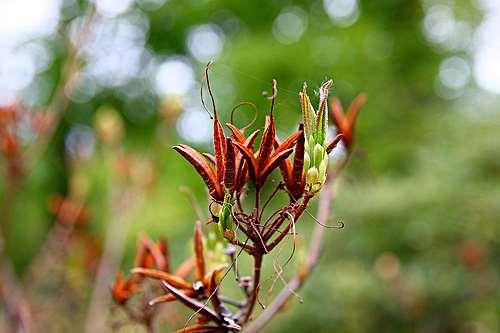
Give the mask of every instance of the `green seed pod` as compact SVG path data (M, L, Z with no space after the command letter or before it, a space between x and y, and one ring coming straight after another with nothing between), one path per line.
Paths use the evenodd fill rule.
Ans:
M231 229L233 223L231 213L231 205L229 204L223 204L221 211L219 215L219 225L223 234L226 229Z

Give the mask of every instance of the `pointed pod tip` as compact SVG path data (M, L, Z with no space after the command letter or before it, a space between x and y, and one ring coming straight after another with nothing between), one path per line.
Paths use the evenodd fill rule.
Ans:
M329 80L322 84L322 88L325 89L329 89L331 88L333 84L333 80L331 79L329 79Z

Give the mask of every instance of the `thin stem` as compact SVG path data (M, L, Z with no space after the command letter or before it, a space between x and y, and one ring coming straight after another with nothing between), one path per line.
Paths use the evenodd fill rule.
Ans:
M268 230L267 229L262 238L266 241L270 239L275 232L275 231L279 230L279 229L282 224L286 219L285 213L288 210L284 209L277 212L280 214L276 217L276 218L271 224Z
M253 333L260 332L263 328L282 308L288 300L297 290L301 288L304 283L311 272L317 264L320 254L322 246L322 240L325 229L321 225L317 224L314 229L313 234L308 253L303 269L292 278L287 285L274 300L255 320L251 322L245 330L246 333ZM316 219L325 225L331 210L331 204L334 194L332 184L335 177L331 176L328 179L320 196L320 200Z
M260 224L259 215L259 210L260 192L260 187L258 186L256 186L255 195L255 204L256 216L255 218L256 224Z
M271 201L277 193L282 186L282 185L283 184L279 183L275 190L273 192L266 201L263 206L261 212L259 216L259 220L261 220L264 212L267 206Z
M247 306L243 309L242 314L242 324L249 320L255 306L259 291L260 287L260 282L262 263L263 255L259 253L254 255L254 264L252 282L253 286L252 291L247 302Z
M223 302L230 305L234 306L238 308L242 308L244 305L242 302L235 300L231 298L227 297L221 295L220 297L219 295L219 299Z
M271 243L268 247L269 251L270 251L281 242L286 235L287 235L295 221L298 221L300 217L307 207L309 202L312 197L310 196L306 196L296 212L294 216L294 221L290 221L290 222L285 228L282 233L277 236Z

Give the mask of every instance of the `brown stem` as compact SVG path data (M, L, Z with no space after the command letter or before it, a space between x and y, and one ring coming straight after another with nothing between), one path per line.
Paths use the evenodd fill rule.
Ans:
M306 279L316 265L321 251L323 234L325 229L320 224L316 224L314 230L307 257L303 269L292 278L287 285L274 300L255 320L251 322L245 330L248 333L260 332L265 325L280 311L291 295L301 288ZM328 178L320 197L317 215L317 219L321 224L325 224L330 213L332 200L334 193L332 185L334 178L333 176Z
M286 219L286 215L283 213L287 211L288 210L284 210L279 213L279 214L276 219L272 222L268 229L267 229L263 235L263 239L267 242L276 232L280 228L282 224Z
M268 246L269 251L270 251L282 241L284 237L286 237L294 223L298 220L303 213L307 207L309 202L312 197L310 196L306 196L296 212L293 219L277 237Z
M260 195L260 187L258 186L256 186L255 195L255 217L256 224L260 224L259 217L259 213Z
M254 255L254 263L252 283L253 284L252 291L247 302L247 306L243 309L242 314L242 318L241 323L245 323L249 320L255 306L259 291L260 287L260 280L262 264L262 260L263 256L260 252Z

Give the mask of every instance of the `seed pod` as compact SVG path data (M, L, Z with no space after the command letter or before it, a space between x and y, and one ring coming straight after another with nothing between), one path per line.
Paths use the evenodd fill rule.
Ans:
M218 222L221 234L223 235L225 231L225 230L233 228L232 227L232 222L233 224L231 213L231 206L232 205L224 203L222 207L219 217L219 222Z

